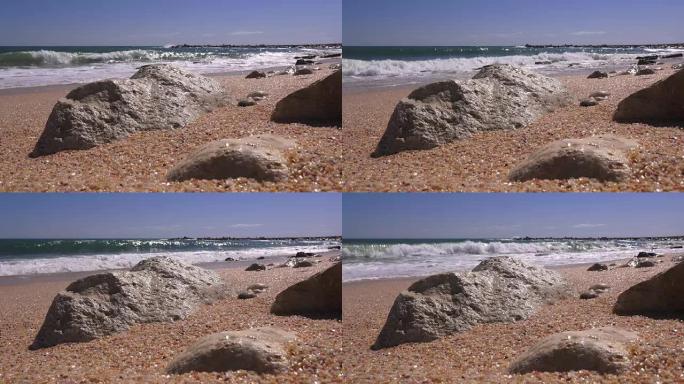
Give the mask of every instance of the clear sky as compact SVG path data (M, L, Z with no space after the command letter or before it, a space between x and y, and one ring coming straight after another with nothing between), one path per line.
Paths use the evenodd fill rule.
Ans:
M585 44L628 44L684 42L684 1L679 0L454 0L343 0L343 43L347 45L504 45L564 43Z
M147 238L219 236L242 236L246 237L263 236L324 236L341 234L341 195L333 193L317 194L217 193L145 194L123 193L48 194L44 193L28 194L0 194L0 238Z
M287 44L341 42L342 6L341 0L204 0L199 1L179 0L121 0L111 1L89 0L3 0L0 6L0 45L159 45L180 43Z
M620 237L684 235L684 193L659 194L636 193L632 194L603 193L589 194L551 193L491 194L344 194L343 199L343 238L506 238L519 236L544 237Z

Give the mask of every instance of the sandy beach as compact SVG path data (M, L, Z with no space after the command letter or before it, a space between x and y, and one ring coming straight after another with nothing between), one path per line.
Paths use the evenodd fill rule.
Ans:
M344 158L344 191L455 191L470 192L483 191L494 192L507 191L514 192L590 191L595 192L630 191L684 191L684 153L682 146L684 135L680 127L656 127L643 124L621 124L612 121L612 116L619 102L631 94L671 75L675 72L667 66L664 70L648 76L616 76L605 79L587 79L587 74L558 76L577 101L572 105L546 115L525 128L509 131L495 131L478 133L469 138L428 150L408 151L380 158L370 157L384 131L396 104L418 86L386 88L346 88L343 96L344 146L348 152ZM636 140L642 147L631 154L631 177L625 182L601 182L585 178L560 181L551 180L520 182L509 182L507 176L511 169L530 154L546 144L559 139L580 138L602 134L613 134ZM579 106L579 100L596 91L606 91L613 94L598 106L587 108Z
M42 131L56 101L77 85L13 89L0 91L0 151L3 155L0 167L0 191L62 192L71 191L97 192L138 191L172 192L237 191L331 191L341 189L342 167L341 131L334 127L313 127L301 124L277 124L269 120L276 103L285 96L331 74L328 61L311 75L297 76L286 75L259 79L245 79L246 73L216 76L236 101L255 91L264 91L270 95L255 106L243 108L232 106L221 108L202 116L182 129L139 132L125 139L87 150L68 151L33 159L28 156ZM169 169L201 145L217 139L235 138L270 133L295 140L299 147L287 155L290 161L290 175L288 181L259 183L249 179L215 180L168 182L165 177Z
M469 331L453 335L428 343L402 345L377 351L369 350L386 319L395 296L419 278L372 280L343 283L343 300L345 345L344 369L351 382L392 382L531 383L572 382L667 383L683 381L681 352L684 347L681 337L684 327L680 319L654 319L642 316L616 316L611 309L618 295L631 286L675 265L668 254L655 268L614 268L601 272L587 272L587 264L556 268L579 293L594 284L603 283L612 286L611 290L594 300L568 299L545 307L528 319L510 324L497 324L479 325ZM602 326L613 326L635 331L642 340L631 348L632 369L622 375L600 375L586 371L563 373L535 373L523 375L509 375L506 370L512 360L545 336L561 331L580 330Z
M240 300L234 297L222 300L212 305L202 306L188 318L172 323L158 323L137 325L124 332L85 343L63 344L50 348L29 352L28 347L41 324L54 295L81 274L42 276L30 279L16 279L0 283L0 306L3 310L0 322L0 383L97 383L116 382L120 383L221 382L341 382L341 360L338 352L344 348L344 341L340 336L342 329L341 322L336 320L314 320L299 316L274 316L269 313L270 305L279 292L291 285L331 266L331 252L320 258L321 262L309 268L275 268L260 272L246 272L243 265L226 267L223 263L218 272L231 288L238 291L253 283L269 284L269 289L254 299ZM219 331L236 330L265 326L276 326L296 333L301 341L290 352L290 371L277 376L269 375L261 376L243 371L230 373L193 373L175 376L166 375L165 369L171 359L202 336Z

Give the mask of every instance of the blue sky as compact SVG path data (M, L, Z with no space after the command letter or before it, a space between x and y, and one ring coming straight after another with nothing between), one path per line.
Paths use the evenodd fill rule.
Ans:
M0 45L160 45L178 43L222 43L245 44L267 43L276 44L330 42L341 42L341 0L206 0L198 1L176 0L125 0L107 1L85 0L3 0L0 13Z
M87 194L0 194L0 238L145 238L217 236L324 236L341 234L341 195L332 193L320 194L294 193L290 194L244 193L196 194L192 193L176 194L109 194L103 193Z
M348 238L505 238L518 236L555 237L571 236L578 237L663 236L684 234L684 193L648 194L644 193L626 194L607 193L587 194L554 193L490 194L427 194L344 194L343 199L343 237Z
M590 44L595 43L627 44L684 42L684 28L682 22L684 11L684 0L574 0L570 1L544 0L372 0L343 0L343 41L345 45L504 45L560 43Z

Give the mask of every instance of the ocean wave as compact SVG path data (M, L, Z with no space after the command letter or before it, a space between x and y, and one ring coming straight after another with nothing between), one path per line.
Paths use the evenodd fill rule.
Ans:
M498 64L508 64L525 67L566 69L571 62L579 67L596 67L610 65L621 65L634 60L635 55L581 52L545 53L533 55L494 56L490 57L484 56L469 58L444 58L424 60L365 60L343 59L343 75L351 77L390 77L423 75L427 73L460 73L473 71L485 65ZM550 62L539 66L537 62Z
M48 50L9 52L0 54L0 67L22 67L26 66L41 67L50 67L84 65L101 63L130 62L149 62L163 60L179 60L198 59L205 58L207 54L192 53L156 52L158 51L135 49L137 50L129 50L99 53L79 52L64 52Z
M145 259L157 256L169 256L191 264L223 261L229 257L239 260L254 260L259 257L290 256L300 251L307 252L327 252L327 246L321 245L310 246L254 248L236 250L214 251L168 252L128 253L50 257L8 260L0 262L0 276L31 275L53 273L92 271L128 268Z
M542 254L553 252L587 251L591 249L612 248L616 245L601 245L600 243L586 242L505 242L496 241L490 242L464 241L466 242L411 244L379 244L343 245L343 258L348 259L398 259L412 257L457 255L499 255L522 254Z

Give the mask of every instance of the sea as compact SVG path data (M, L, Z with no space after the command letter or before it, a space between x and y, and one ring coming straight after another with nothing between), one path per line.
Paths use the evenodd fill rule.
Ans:
M151 46L145 47L123 46L94 46L34 47L6 46L0 48L0 89L16 88L63 84L83 83L106 79L128 78L142 65L156 63L171 63L194 72L204 74L219 74L261 69L290 67L295 63L294 57L313 54L320 55L340 53L340 47L330 46L237 47L225 47Z
M386 87L418 84L447 79L463 79L472 77L478 67L493 64L510 64L527 68L547 75L581 73L596 69L625 70L637 63L636 56L663 55L684 52L680 46L663 46L653 47L641 46L619 47L582 47L474 46L447 46L395 47L379 46L372 47L344 46L343 71L345 87Z
M610 261L632 257L643 251L662 253L683 251L684 237L671 238L577 239L394 239L357 240L344 239L342 250L343 260L343 281L351 281L373 279L425 276L444 272L470 270L486 258L497 256L510 256L543 266L557 266Z
M255 239L212 239L179 238L175 239L0 239L0 276L32 275L54 273L89 271L129 268L144 259L157 256L169 256L191 264L220 262L228 258L245 261L255 260L260 257L275 257L290 256L300 252L325 252L331 247L340 245L339 239L331 238Z

